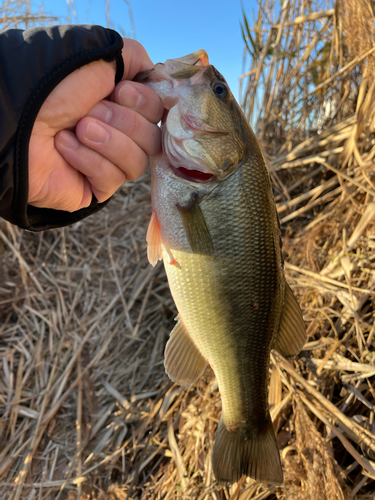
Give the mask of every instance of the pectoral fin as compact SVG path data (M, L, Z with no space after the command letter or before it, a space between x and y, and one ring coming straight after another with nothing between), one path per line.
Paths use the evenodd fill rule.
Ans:
M300 308L288 284L286 284L285 298L284 303L284 308L277 339L273 348L286 357L298 355L306 340L306 331Z
M162 259L162 241L160 227L156 212L157 211L153 210L151 218L146 236L146 240L148 244L147 251L148 260L152 266L155 266L158 261Z
M178 204L176 205L182 219L183 225L191 248L194 253L197 254L212 256L214 255L214 245L208 228L202 212L199 206L197 194L194 192L188 204L184 206Z
M206 367L207 363L200 353L190 337L182 321L179 319L171 333L170 338L166 346L165 353L165 370L171 380L180 385L188 387L194 383L203 373Z

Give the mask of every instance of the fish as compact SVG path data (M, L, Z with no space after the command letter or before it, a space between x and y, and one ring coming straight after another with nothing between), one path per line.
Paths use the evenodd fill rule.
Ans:
M165 370L172 381L186 388L196 382L209 364L216 375L222 402L222 414L217 428L213 453L213 470L217 482L228 484L236 482L244 475L263 482L278 485L284 481L279 451L268 405L268 390L270 353L273 348L286 357L297 355L305 343L306 333L301 310L285 278L281 244L281 232L269 174L257 139L223 76L209 61L207 52L200 50L186 56L156 64L154 68L137 76L136 80L153 88L161 99L165 110L162 122L162 152L151 159L152 214L146 237L148 258L152 265L163 259L171 292L178 311L177 322L171 333L165 349Z

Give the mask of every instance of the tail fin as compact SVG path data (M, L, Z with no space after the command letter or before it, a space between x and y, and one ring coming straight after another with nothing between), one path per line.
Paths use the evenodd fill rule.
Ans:
M213 468L215 476L218 482L227 483L233 483L239 481L242 475L245 475L259 481L265 481L277 485L282 484L283 480L283 476L279 452L271 420L265 432L260 435L256 435L247 429L228 430L221 419L218 426L213 454Z

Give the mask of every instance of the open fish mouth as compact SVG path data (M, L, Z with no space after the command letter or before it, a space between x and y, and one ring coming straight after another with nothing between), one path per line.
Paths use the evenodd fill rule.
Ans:
M178 177L191 182L200 183L204 183L211 182L216 180L216 176L213 174L204 172L200 170L189 169L182 167L174 167L171 165L169 165L172 172Z
M176 137L168 131L167 124L167 120L170 109L165 109L161 122L163 133L162 149L168 158L169 167L173 174L183 180L195 183L206 183L216 181L217 177L203 162L199 162L199 158L190 159L184 147L184 139ZM214 132L208 132L199 128L199 121L189 114L185 116L181 114L181 122L183 122L185 128L189 129L192 133L191 137L197 133L216 133Z

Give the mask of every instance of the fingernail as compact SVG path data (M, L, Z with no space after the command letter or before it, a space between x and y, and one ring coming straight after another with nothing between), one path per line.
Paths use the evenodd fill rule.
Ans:
M58 135L57 140L60 144L70 149L71 149L75 150L79 148L80 144L77 138L73 133L66 130L62 130Z
M129 108L136 108L140 106L144 103L145 99L142 93L141 93L131 85L125 85L120 88L118 95L119 104L120 104Z
M102 127L102 126L95 122L90 121L87 126L86 131L86 138L94 142L101 143L105 143L109 136L109 134L106 129Z
M103 103L98 103L88 114L88 116L91 116L107 124L109 124L112 118L113 114L113 112L111 108Z

